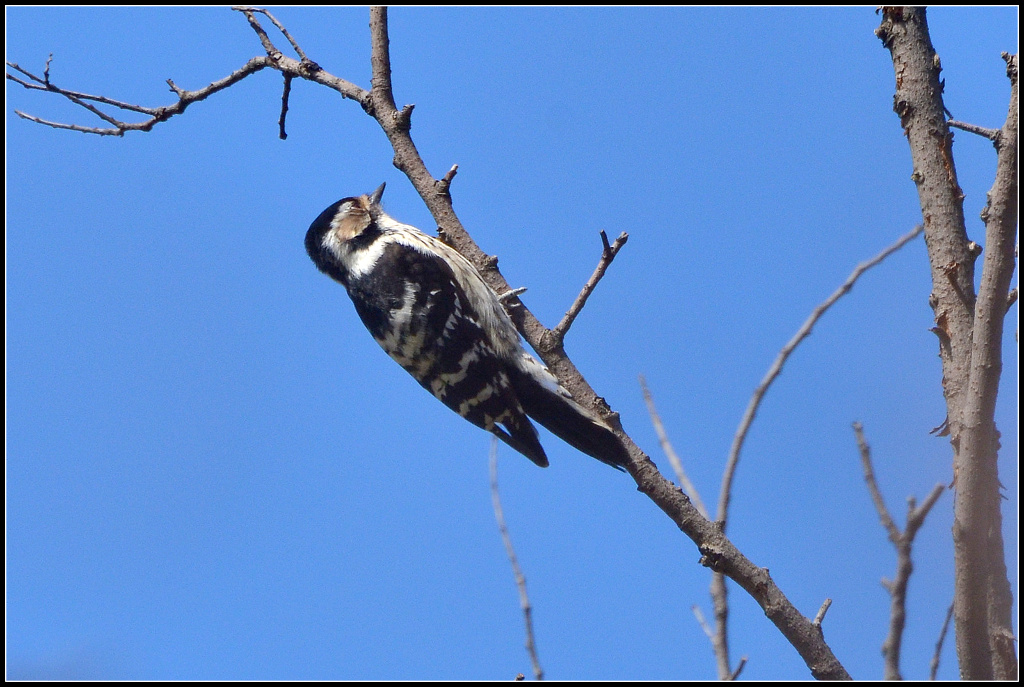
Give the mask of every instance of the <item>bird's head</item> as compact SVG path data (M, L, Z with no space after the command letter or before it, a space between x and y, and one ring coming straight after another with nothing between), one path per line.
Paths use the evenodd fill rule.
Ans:
M359 239L372 240L380 230L377 225L377 221L383 214L380 202L386 184L382 184L371 194L344 198L334 203L323 211L310 225L305 238L305 246L310 257L320 270L341 281L340 275L335 273L342 267L346 257L351 252L353 240L358 243Z

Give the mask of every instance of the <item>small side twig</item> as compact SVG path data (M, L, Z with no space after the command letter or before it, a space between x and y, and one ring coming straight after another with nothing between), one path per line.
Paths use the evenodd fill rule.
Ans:
M561 342L581 310L619 251L627 243L628 237L627 232L622 232L613 243L609 244L607 235L603 229L600 233L603 246L602 254L598 264L593 273L574 302L556 327L550 331L557 341Z
M725 469L721 486L716 519L724 530L726 526L731 495L731 487L743 444L760 405L768 389L781 372L788 358L799 344L809 336L815 324L834 303L851 290L854 284L863 273L881 262L922 233L924 225L919 225L873 258L858 265L843 284L827 299L816 308L794 336L783 348L754 392L734 437Z
M445 195L449 194L451 184L458 171L458 164L453 164L449 171L439 180L435 184L436 189L439 194Z
M535 645L532 621L532 609L526 589L526 581L518 562L505 521L498 488L497 465L497 438L493 438L491 446L490 457L490 485L493 505L498 526L513 572L520 599L520 603L524 618L526 638L525 647L532 663L535 679L543 681L543 671L539 663Z
M504 303L513 298L517 298L528 290L527 287L519 287L498 295L498 301Z
M949 126L984 137L994 142L998 141L1000 133L999 129L993 129L963 122L954 119L950 119L946 121Z
M820 630L826 614L832 604L832 599L826 598L821 606L814 619L812 625Z
M748 657L744 655L741 658L735 669L731 674L729 678L732 681L737 681L741 673L748 661Z
M279 138L286 141L287 135L285 126L286 116L288 111L292 77L290 74L284 74L284 81L281 110L279 121Z
M252 13L259 13L265 15L285 37L299 56L303 62L309 61L306 55L287 30L270 12L265 9L255 7L243 6L233 6L231 10L239 11L247 14Z
M933 681L937 679L937 673L940 663L941 652L943 647L944 641L947 634L954 610L954 604L951 603L948 609L941 629L936 644L934 653L930 663L930 668L929 679Z
M919 508L914 497L908 498L908 511L906 527L901 533L886 506L876 481L871 461L870 449L863 434L863 426L858 422L854 422L853 426L861 458L866 483L882 523L897 552L897 571L892 581L883 580L883 585L891 596L890 620L888 634L882 646L882 652L885 659L885 680L902 680L899 666L902 636L906 620L906 594L910 576L913 570L911 554L913 541L926 516L943 492L943 485L936 485Z

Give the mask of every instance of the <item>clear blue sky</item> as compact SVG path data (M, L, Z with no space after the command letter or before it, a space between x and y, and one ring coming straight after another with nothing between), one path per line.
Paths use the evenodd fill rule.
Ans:
M7 671L12 678L508 679L529 671L516 592L491 509L487 471L488 437L433 400L381 351L364 330L342 288L317 272L302 248L306 227L330 202L389 183L384 205L394 217L431 231L434 226L376 125L356 104L306 82L293 83L287 142L276 138L282 78L267 70L148 133L101 139L18 120L12 109L92 125L87 113L7 82L7 150ZM636 439L667 472L636 381L645 373L678 452L706 501L713 505L728 448L749 396L786 340L847 275L921 220L908 148L892 106L895 75L872 9L398 9L389 15L396 99L414 104L413 137L435 177L460 164L453 192L459 216L542 321L554 326L597 263L600 229L632 236L566 340L570 355ZM807 616L832 597L825 636L853 677L878 679L890 600L878 580L894 573L895 558L865 488L850 422L863 421L884 495L902 526L906 499L952 481L950 444L928 433L945 418L925 247L920 239L863 277L796 352L761 408L738 470L729 534ZM506 516L531 591L540 661L552 679L714 678L713 654L690 609L697 603L709 618L708 577L695 548L628 478L542 434L552 465L545 471L502 446L501 484ZM172 103L165 79L196 89L264 53L242 15L225 9L7 9L7 58L39 73L52 51L51 79L58 85L150 105ZM931 9L931 32L944 66L946 104L957 118L995 128L1005 119L1009 89L999 52L1017 50L1017 8ZM946 491L918 536L904 647L904 676L923 679L952 590L951 493ZM334 74L369 87L368 13L365 9L279 9L275 12L312 59ZM806 667L750 598L732 585L732 648L748 679L807 679ZM1010 576L1017 579L1017 307L1008 319L999 420ZM958 131L955 151L971 238L985 243L980 218L996 160L989 142ZM950 636L940 677L957 676Z

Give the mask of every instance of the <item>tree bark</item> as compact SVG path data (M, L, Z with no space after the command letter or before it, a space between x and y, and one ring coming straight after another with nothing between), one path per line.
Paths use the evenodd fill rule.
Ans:
M933 283L931 298L943 370L943 389L947 405L947 418L940 435L949 434L954 456L954 484L957 490L953 531L955 551L955 612L958 658L963 679L1016 679L1017 666L1012 637L1012 598L1006 573L1002 537L1001 498L997 464L999 436L993 419L1002 365L1001 349L1008 290L1014 267L1013 249L1017 215L1017 92L1016 57L1007 58L1011 82L1010 113L997 141L999 153L997 179L985 211L987 251L979 295L975 295L975 262L982 249L967 237L962 204L964 195L958 184L952 152L953 137L946 120L942 98L941 63L930 41L925 8L886 7L877 34L892 55L896 79L894 104L910 146L923 218Z

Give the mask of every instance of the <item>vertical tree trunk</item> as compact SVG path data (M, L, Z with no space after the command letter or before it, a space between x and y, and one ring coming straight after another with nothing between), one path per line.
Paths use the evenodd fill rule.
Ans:
M942 100L941 63L930 41L924 8L887 7L877 34L891 52L896 76L894 105L910 145L923 217L933 283L931 298L943 367L943 388L947 406L946 428L954 452L954 479L957 492L954 516L956 635L961 674L964 679L1017 678L1011 619L1012 597L1006 575L1002 537L1001 498L997 466L999 435L993 420L1001 367L1001 347L1007 292L1014 267L1013 248L1016 225L1016 58L1011 58L1013 66L1010 116L1004 129L1013 128L1001 145L999 166L1010 178L1001 185L999 179L990 196L1011 193L1012 200L984 213L987 251L980 293L976 298L974 286L975 262L982 250L967 238L962 206L963 194L958 184L952 152L952 135L947 124Z

